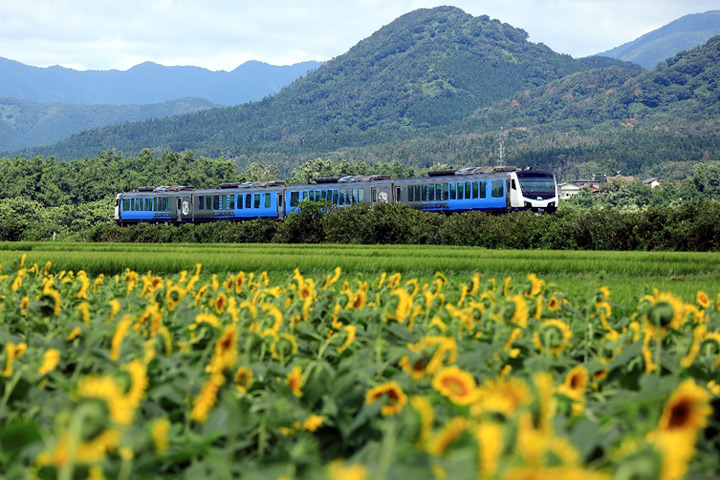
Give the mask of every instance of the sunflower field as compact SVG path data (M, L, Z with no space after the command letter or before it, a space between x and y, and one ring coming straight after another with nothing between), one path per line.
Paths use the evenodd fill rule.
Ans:
M717 478L720 473L719 420L720 294L701 291L686 299L669 291L650 290L631 304L614 304L612 285L572 296L533 274L492 279L478 273L459 279L438 273L426 280L399 273L348 274L337 268L324 274L277 276L266 272L206 273L200 263L192 270L164 276L127 269L116 276L55 269L51 262L28 265L24 254L19 262L0 268L0 477L14 479L246 478L251 479L644 479Z

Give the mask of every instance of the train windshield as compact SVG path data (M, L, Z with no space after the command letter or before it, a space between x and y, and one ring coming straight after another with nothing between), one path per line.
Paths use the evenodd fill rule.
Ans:
M520 175L519 173L518 178L522 193L526 197L538 197L547 198L555 196L555 185L553 175Z

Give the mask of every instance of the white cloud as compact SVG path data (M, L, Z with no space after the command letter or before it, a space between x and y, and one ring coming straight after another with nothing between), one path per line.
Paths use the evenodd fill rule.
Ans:
M431 0L357 0L353 2L328 0L151 0L0 0L0 17L4 20L0 33L0 56L31 65L46 66L57 64L80 69L125 69L147 60L167 65L196 65L208 68L231 70L245 61L254 59L276 64L287 64L305 60L324 60L341 54L399 16L417 8L438 6L452 2ZM453 4L474 15L486 14L529 32L531 41L544 43L554 50L578 57L600 52L630 41L683 15L719 8L715 0L503 0L454 0Z

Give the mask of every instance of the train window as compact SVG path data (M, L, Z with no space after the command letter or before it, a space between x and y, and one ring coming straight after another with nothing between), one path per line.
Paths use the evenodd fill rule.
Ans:
M254 194L254 208L260 208L260 194Z
M456 184L454 183L452 183L449 185L450 189L450 200L455 200L456 198Z
M252 196L251 194L247 194L246 196L245 194L245 208L249 208L248 209L252 207Z
M243 209L244 207L244 195L237 195L237 208L239 209Z
M427 201L428 197L428 190L427 185L422 185L421 188L421 201Z
M290 205L292 207L297 206L298 202L298 192L291 192Z
M479 198L479 187L478 182L473 182L472 185L472 198L476 199Z
M457 186L457 199L459 200L463 199L464 196L463 189L464 184L462 183L458 183Z
M122 207L123 211L128 211L130 203L128 199L123 199L122 202Z
M205 197L203 196L199 196L198 199L198 210L203 210L205 209L205 205L204 203Z
M492 183L492 187L491 194L493 198L498 198L503 196L504 194L504 181L502 180L493 180Z
M443 200L447 201L449 199L449 195L450 185L448 184L444 184L443 187Z
M479 194L480 198L485 198L486 196L486 182L484 181L480 181L479 183L479 187L480 191Z
M213 210L219 210L220 208L220 201L219 203L220 198L218 195L214 195L213 197L212 195L212 206Z
M235 209L235 196L231 195L227 197L229 197L229 208L233 210Z
M264 208L270 208L271 206L271 194L267 193L265 196Z
M464 198L466 199L470 199L471 197L471 183L469 182L465 182L465 193Z
M332 193L332 203L334 204L338 204L339 202L339 194L338 190L333 190Z
M376 203L377 201L377 188L372 188L371 191L371 202Z
M402 197L401 192L402 194L402 190L400 187L396 187L396 196L395 201L398 202L402 202Z
M411 202L415 201L414 192L414 186L410 185L408 187L408 201Z

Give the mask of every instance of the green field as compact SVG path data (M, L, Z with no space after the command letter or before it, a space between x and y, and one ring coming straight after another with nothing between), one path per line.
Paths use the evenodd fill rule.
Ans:
M720 253L559 251L537 250L492 250L468 247L377 245L361 245L195 244L94 244L90 243L6 242L0 246L0 265L16 266L22 254L27 253L27 264L52 262L54 270L84 270L90 275L122 273L127 267L141 273L149 271L165 275L193 269L200 262L205 273L266 272L279 278L291 275L295 267L307 275L323 276L339 265L344 272L371 275L396 272L419 278L429 278L439 271L462 282L478 272L485 278L524 278L531 271L570 295L594 291L601 285L612 286L615 301L622 305L634 304L636 299L654 289L672 291L689 302L700 289L714 295L720 287Z

